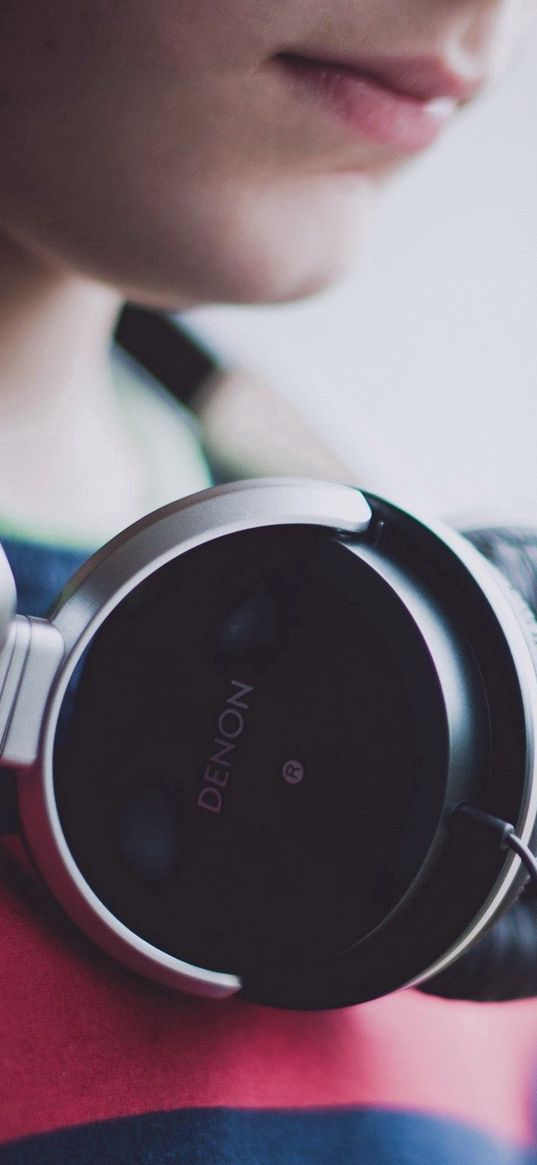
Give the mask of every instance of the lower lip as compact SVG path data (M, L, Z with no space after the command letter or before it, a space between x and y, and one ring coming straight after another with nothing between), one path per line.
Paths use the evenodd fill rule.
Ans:
M453 114L457 103L453 99L423 100L396 92L367 77L333 66L301 59L278 57L275 61L292 85L315 99L330 112L344 122L360 136L382 146L389 146L407 154L420 151L433 143Z

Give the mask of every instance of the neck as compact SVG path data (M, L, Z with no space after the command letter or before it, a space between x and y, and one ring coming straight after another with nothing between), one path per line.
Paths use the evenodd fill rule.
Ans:
M122 302L119 294L109 287L45 263L0 236L0 522L34 529L79 530L82 539L89 541L110 535L137 515L140 466L137 452L129 445L118 409L110 365L110 346L113 329Z
M111 289L62 271L52 269L0 237L0 432L47 425L55 414L79 408L82 402L95 410L110 390L109 349L112 330L121 305L120 297Z

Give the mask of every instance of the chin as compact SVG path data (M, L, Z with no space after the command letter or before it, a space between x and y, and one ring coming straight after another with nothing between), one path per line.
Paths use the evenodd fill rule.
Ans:
M310 262L303 261L297 266L287 265L280 267L277 272L269 271L265 278L259 276L251 286L242 285L241 294L232 297L229 302L247 305L272 305L291 303L307 299L322 293L338 283L348 275L359 259L360 248L356 244L352 249L348 249L344 255L315 255L310 257Z
M268 198L260 206L249 229L244 229L244 220L240 226L234 256L241 255L243 260L233 273L234 288L229 298L234 302L249 304L263 304L292 302L319 294L348 275L359 259L370 222L372 209L376 199L376 187L369 177L359 174L340 174L288 190L279 197Z
M226 268L220 264L217 273L204 270L188 289L179 264L175 278L165 275L159 287L159 280L148 279L122 285L120 289L122 295L130 301L149 308L176 312L217 303L248 306L285 304L307 299L323 292L344 278L356 264L360 251L360 244L355 240L346 247L316 249L313 253L297 249L284 252L274 245L257 251Z
M146 275L135 282L123 282L121 289L128 299L149 307L177 311L214 303L253 305L284 304L311 297L327 289L347 275L359 257L370 216L375 187L369 178L351 173L298 183L284 188L271 189L221 202L216 215L207 205L187 236L174 239L171 224L148 251L152 262L140 264Z

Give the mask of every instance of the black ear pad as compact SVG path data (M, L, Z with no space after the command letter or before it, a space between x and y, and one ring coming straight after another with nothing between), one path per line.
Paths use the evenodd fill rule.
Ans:
M505 1001L537 995L537 891L531 882L519 898L499 921L461 958L445 971L422 984L420 989L427 993L448 998L470 999L478 1001ZM521 597L533 615L537 614L537 530L521 527L492 527L464 532L466 536L485 557L501 571L507 581ZM537 668L537 650L534 656Z

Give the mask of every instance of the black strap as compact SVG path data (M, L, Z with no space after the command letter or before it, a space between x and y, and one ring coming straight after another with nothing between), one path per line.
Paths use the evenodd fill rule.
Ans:
M124 308L120 317L115 336L117 343L158 381L165 386L176 399L186 405L191 406L198 389L218 368L218 361L205 347L177 323L164 314L129 305Z

